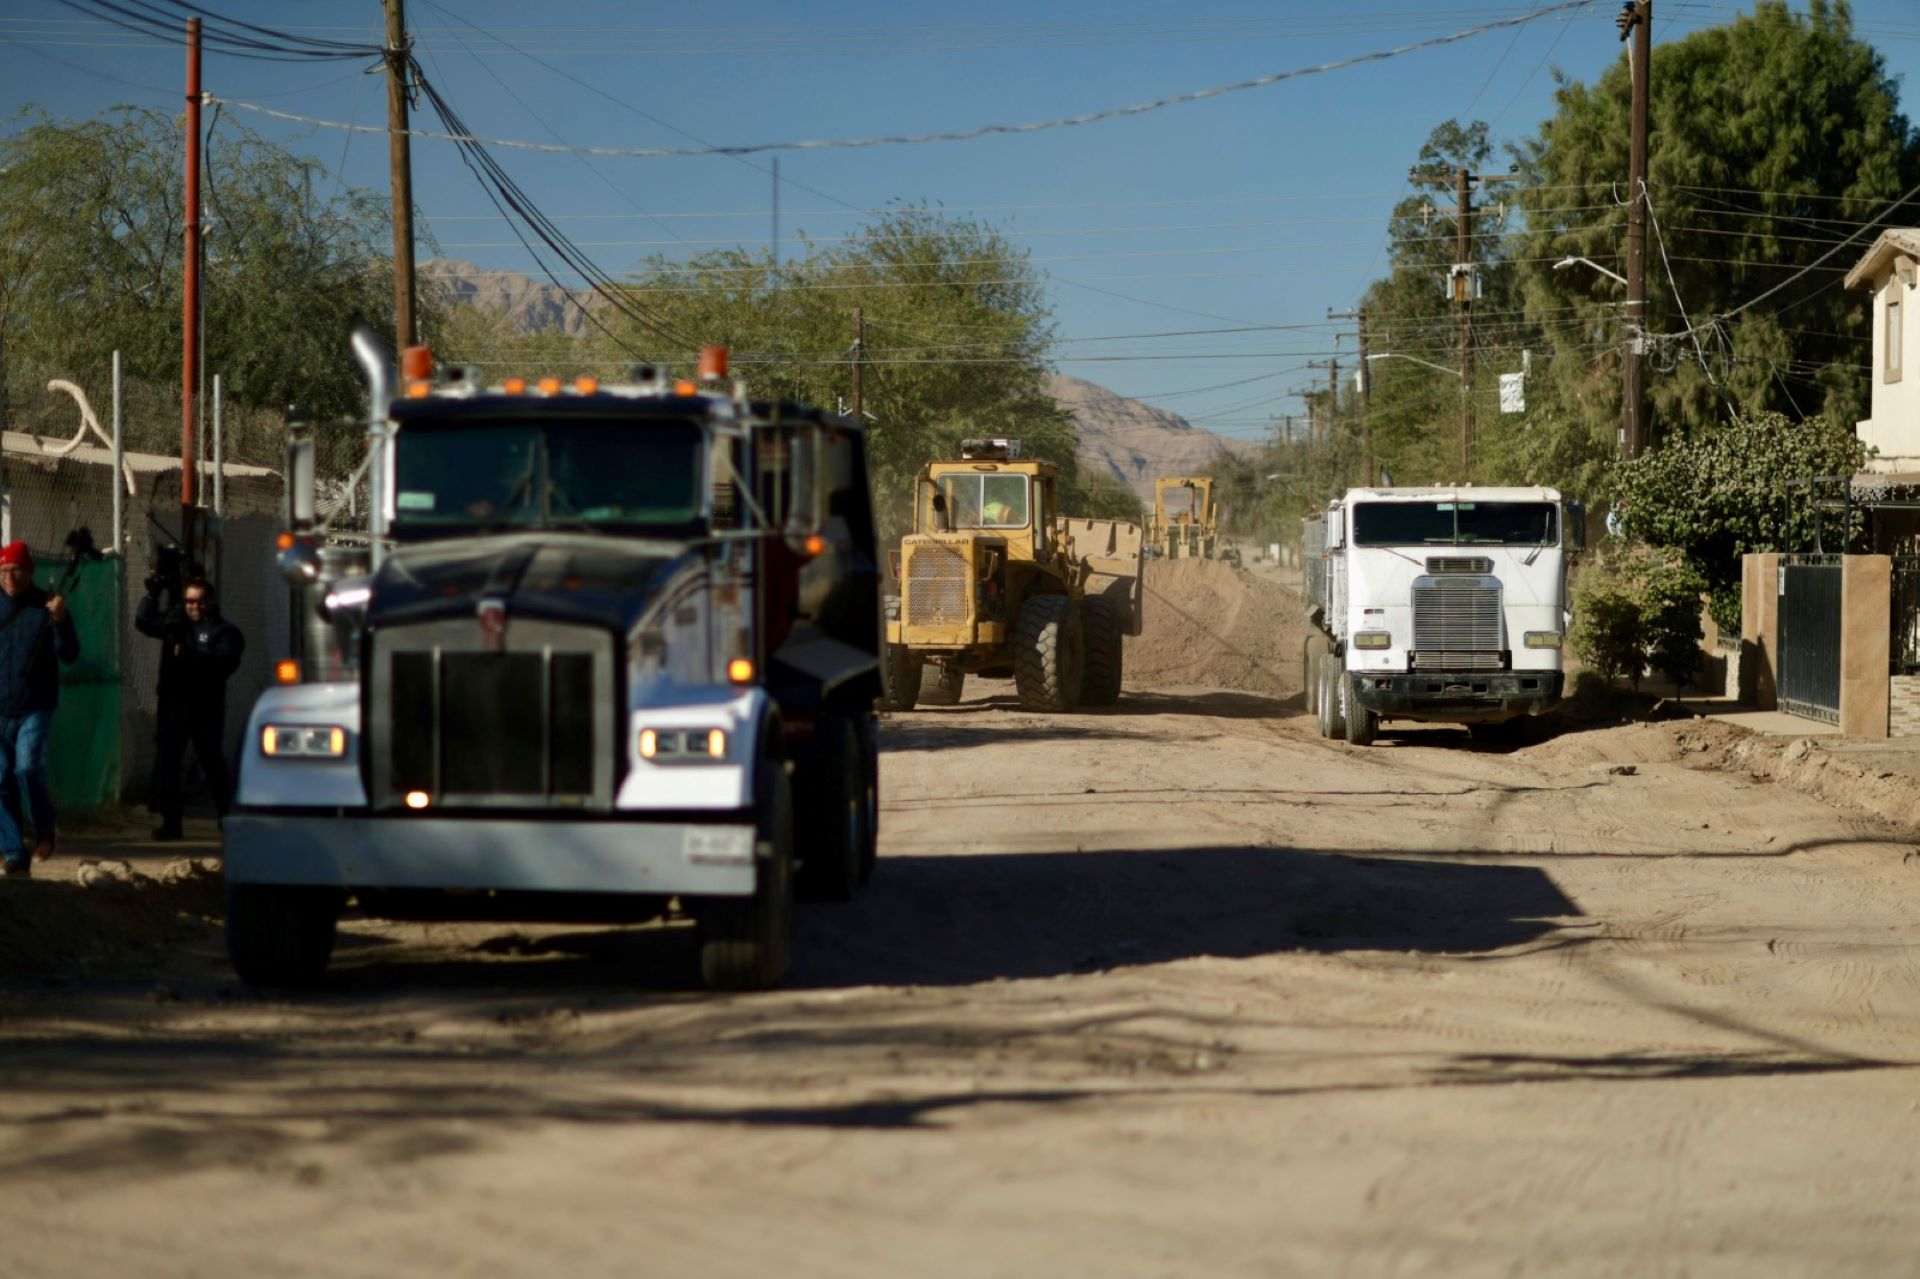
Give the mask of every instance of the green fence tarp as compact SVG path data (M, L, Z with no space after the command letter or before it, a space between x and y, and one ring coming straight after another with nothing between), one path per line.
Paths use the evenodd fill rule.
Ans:
M47 761L50 785L57 811L66 814L85 812L119 797L121 780L120 673L115 634L120 560L83 561L66 598L79 635L81 653L78 661L60 668L60 701L51 726ZM37 563L36 584L51 591L66 573L66 561L49 556Z

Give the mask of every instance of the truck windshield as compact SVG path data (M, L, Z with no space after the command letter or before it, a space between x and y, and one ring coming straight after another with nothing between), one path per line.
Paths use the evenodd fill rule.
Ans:
M1352 507L1355 546L1470 545L1548 546L1557 543L1556 504L1548 502L1491 502L1461 500L1426 503L1406 502L1365 502Z
M704 433L696 423L609 420L456 422L451 424L407 422L396 435L395 532L453 528L628 525L656 527L688 525L700 515Z
M946 475L939 480L945 499L952 527L958 529L1021 528L1028 524L1028 485L1026 476L1019 474L986 474L982 475Z

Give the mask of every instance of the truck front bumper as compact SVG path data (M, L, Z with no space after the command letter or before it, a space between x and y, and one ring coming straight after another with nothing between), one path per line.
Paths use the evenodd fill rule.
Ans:
M722 814L737 820L713 822L626 819L431 817L237 810L225 821L225 876L232 883L320 886L354 889L390 888L666 895L746 896L754 892L756 829L749 814Z
M1382 717L1461 723L1496 720L1546 713L1562 700L1565 673L1556 671L1353 673L1354 692L1362 705Z

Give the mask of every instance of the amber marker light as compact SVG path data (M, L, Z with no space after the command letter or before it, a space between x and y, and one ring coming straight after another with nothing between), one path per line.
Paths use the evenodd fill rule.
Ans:
M526 389L526 382L524 378L507 378L502 385L502 389L505 394L516 395L524 393Z
M278 683L284 685L296 684L300 682L300 663L294 659L284 659L277 662L275 666L275 676Z
M805 553L810 557L817 557L826 550L826 540L819 533L806 537L804 544Z
M682 379L675 382L675 394L684 398L695 395L699 392L697 385L692 381Z
M406 793L404 801L407 807L414 810L423 810L429 807L431 800L427 792L420 790L413 790Z
M597 378L589 376L581 376L574 381L574 389L581 394L595 394L599 388L599 383Z
M560 379L556 377L542 377L538 383L538 389L542 394L551 395L559 393L561 385Z
M276 549L282 551L290 550L296 543L295 535L291 532L281 532L276 539Z
M730 681L737 684L743 684L751 682L755 675L755 667L751 659L745 658L734 658L729 661L727 668L727 674Z
M432 386L428 380L411 381L407 388L407 397L414 399L426 398L431 394Z

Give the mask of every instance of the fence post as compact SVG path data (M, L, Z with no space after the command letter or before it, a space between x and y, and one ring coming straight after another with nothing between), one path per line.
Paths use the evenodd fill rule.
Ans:
M1777 710L1778 631L1781 555L1774 553L1756 553L1743 556L1741 694L1742 702L1758 710Z
M118 739L116 745L121 766L113 799L117 802L125 792L126 728L128 721L125 704L127 660L127 601L128 579L125 524L126 506L125 473L123 360L121 351L115 350L112 356L111 436L112 440L111 489L111 551L115 573L115 602L113 635L115 672L119 675L122 701L117 719Z
M1846 737L1885 739L1889 734L1889 668L1892 557L1884 555L1847 555L1842 560L1841 599L1840 731Z
M224 515L224 467L222 375L215 374L212 380L212 471L213 514L217 517Z

